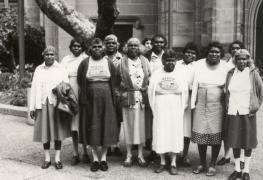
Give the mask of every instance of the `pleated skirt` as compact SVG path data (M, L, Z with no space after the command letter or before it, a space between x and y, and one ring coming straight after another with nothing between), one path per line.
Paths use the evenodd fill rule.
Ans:
M123 123L124 139L126 144L140 144L145 143L146 139L145 126L145 108L141 107L136 108L123 107L122 110L123 119Z
M60 116L59 112L55 110L54 106L51 103L50 105L47 98L46 103L47 104L42 104L42 109L37 109L36 112L36 120L34 126L34 128L33 141L38 142L46 143L49 142L55 142L53 141L58 140L62 141L66 138L71 136L71 121L60 118Z

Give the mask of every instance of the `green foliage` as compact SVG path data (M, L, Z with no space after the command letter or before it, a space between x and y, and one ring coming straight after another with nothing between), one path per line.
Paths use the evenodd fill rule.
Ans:
M20 80L19 79L19 75L18 71L15 71L15 73L11 73L7 72L3 73L0 74L0 103L9 104L19 106L27 106L27 88L31 86L32 76L32 70L33 72L32 65L26 65L26 70L25 77Z
M17 22L17 8L2 8L0 11L0 60L1 66L8 68L5 70L12 72L15 68L18 63L19 59L18 50L18 45ZM26 63L32 63L36 66L40 64L43 60L41 54L41 53L45 47L45 36L44 29L41 27L37 28L26 24L24 32L25 38L25 59Z

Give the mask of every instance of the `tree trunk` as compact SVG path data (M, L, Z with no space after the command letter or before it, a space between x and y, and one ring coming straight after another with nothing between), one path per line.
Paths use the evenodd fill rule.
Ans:
M97 0L98 8L98 19L96 27L96 31L95 36L100 38L103 39L104 39L106 35L114 33L113 32L113 26L116 19L119 14L119 10L117 8L116 4L116 0Z
M98 6L98 19L96 27L93 22L74 10L74 9L70 7L62 0L35 0L40 8L46 16L63 29L68 33L74 37L82 40L86 43L90 42L90 40L94 35L99 38L104 39L107 34L112 33L112 28L117 17L119 13L116 6L116 0L97 0ZM96 29L96 34L95 32Z

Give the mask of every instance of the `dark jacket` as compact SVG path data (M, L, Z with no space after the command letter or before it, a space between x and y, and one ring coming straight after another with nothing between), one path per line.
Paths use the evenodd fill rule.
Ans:
M262 103L263 99L263 83L261 78L259 74L256 70L255 67L250 67L250 80L251 84L250 99L249 111L251 115L256 113ZM228 110L229 102L229 97L230 95L228 87L234 72L235 68L234 68L230 70L227 75L226 86L226 107Z
M72 115L76 115L77 114L79 110L78 108L78 104L77 99L72 88L71 87L69 83L61 82L60 84L55 87L52 91L57 97L57 103L56 108L65 112Z
M87 94L86 90L88 85L88 82L86 76L89 64L89 57L85 59L80 63L77 74L77 81L80 88L79 101L80 104L87 104L88 100L87 99ZM108 61L109 69L111 75L110 80L112 92L113 93L114 93L113 89L115 82L116 77L115 79L116 70L112 61ZM116 100L115 99L116 96L113 94L112 99L113 97L113 102L115 105Z
M116 80L115 93L117 96L122 106L129 106L134 105L136 104L134 96L134 91L136 90L140 90L142 93L143 99L143 103L147 106L149 106L148 98L147 94L147 90L149 83L149 79L151 74L148 60L143 56L138 57L141 59L143 71L144 71L144 77L143 81L142 88L138 89L134 89L129 73L128 59L127 56L123 56L123 58L121 62L117 68L116 75Z

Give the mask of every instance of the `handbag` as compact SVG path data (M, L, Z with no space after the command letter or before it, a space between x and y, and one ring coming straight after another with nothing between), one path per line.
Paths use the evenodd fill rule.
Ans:
M69 115L73 116L73 114L69 107L69 105L65 103L60 102L62 101L57 101L57 103L56 108L61 111Z

